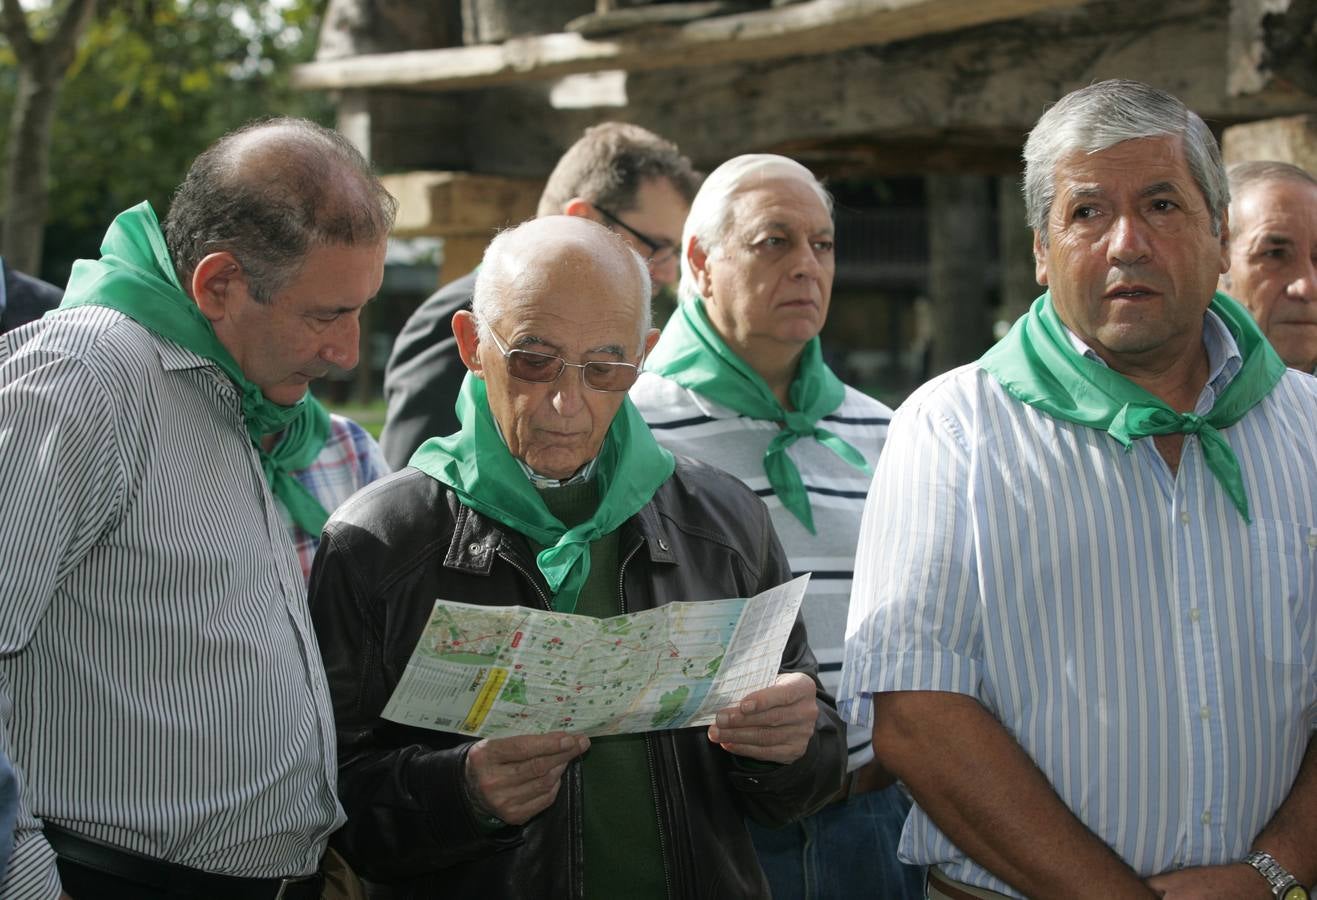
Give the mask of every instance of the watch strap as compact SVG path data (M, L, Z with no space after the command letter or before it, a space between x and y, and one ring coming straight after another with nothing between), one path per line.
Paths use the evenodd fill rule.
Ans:
M1253 868L1268 881L1274 897L1278 900L1308 900L1308 892L1293 875L1280 864L1275 858L1265 851L1256 850L1251 852L1245 857L1244 862Z

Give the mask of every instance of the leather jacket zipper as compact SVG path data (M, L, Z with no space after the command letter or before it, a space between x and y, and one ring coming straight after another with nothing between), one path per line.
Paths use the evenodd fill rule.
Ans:
M661 859L667 896L671 899L674 895L669 859L668 841L663 828L663 818L659 811L663 808L658 782L656 759L653 743L655 738L645 734L644 738L649 766L651 789L659 826L658 830ZM623 615L628 612L624 588L624 575L626 566L635 555L643 544L643 540L636 543L619 566L618 583L619 604Z

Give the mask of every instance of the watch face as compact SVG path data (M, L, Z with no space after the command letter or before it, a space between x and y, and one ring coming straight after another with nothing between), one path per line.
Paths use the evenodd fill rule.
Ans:
M1281 896L1281 900L1310 900L1309 893L1303 886L1295 884L1284 891Z

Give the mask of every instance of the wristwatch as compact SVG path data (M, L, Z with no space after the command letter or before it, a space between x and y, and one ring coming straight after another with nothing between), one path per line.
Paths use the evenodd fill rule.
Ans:
M1310 900L1310 893L1293 875L1282 866L1266 851L1253 851L1246 856L1244 861L1266 879L1271 886L1273 895L1278 900Z

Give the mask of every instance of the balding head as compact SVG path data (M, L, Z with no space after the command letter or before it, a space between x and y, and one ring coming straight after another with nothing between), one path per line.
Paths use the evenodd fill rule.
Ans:
M221 138L197 158L175 196L164 226L171 257L181 282L187 287L196 266L208 253L231 252L242 267L252 297L264 303L296 277L309 250L322 245L360 246L379 243L392 227L397 203L384 189L362 156L342 135L303 119L281 118L248 125Z
M644 357L659 333L649 327L650 281L643 260L613 232L583 217L553 216L532 221L499 235L488 247L478 274L472 312L459 312L452 323L462 358L475 377L485 380L489 408L511 453L540 475L560 479L569 477L596 456Z
M496 236L484 253L474 291L473 308L481 323L482 335L489 324L497 323L518 304L543 302L546 288L552 280L581 278L606 279L616 287L608 295L625 298L624 308L635 318L635 332L638 342L650 327L650 276L644 261L618 234L584 217L553 215L532 220Z

